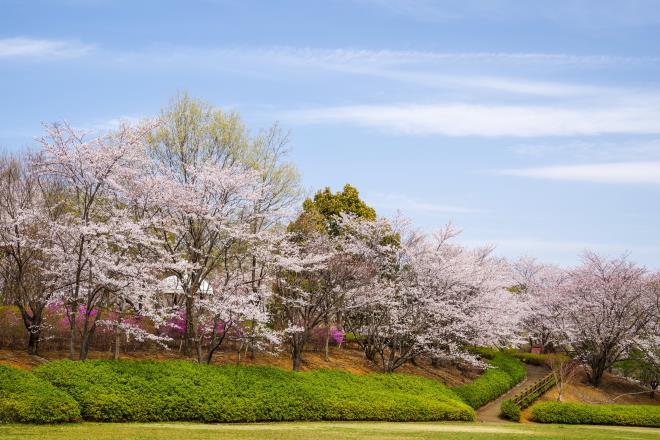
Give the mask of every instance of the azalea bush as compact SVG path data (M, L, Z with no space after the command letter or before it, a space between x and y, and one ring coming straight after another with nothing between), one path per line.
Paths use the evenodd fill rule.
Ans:
M320 346L325 344L326 337L330 336L329 337L329 343L332 345L339 346L344 342L345 336L344 332L340 330L335 326L328 327L319 327L314 330L312 337L310 342L315 345Z
M80 412L78 403L65 392L55 387L51 383L28 372L6 366L0 364L0 423L57 423L75 421L80 419Z
M542 423L585 424L639 426L660 427L660 406L654 405L630 405L586 404L555 402L541 402L532 407L531 414L532 420Z
M497 353L493 357L489 362L490 367L486 369L484 373L477 378L473 382L453 388L454 392L473 408L479 408L490 401L496 399L524 379L526 370L525 367L521 361L504 353Z
M79 403L84 420L105 421L168 421L243 422L293 420L386 420L397 421L474 420L474 411L449 389L438 382L415 376L391 374L354 375L346 372L326 370L298 373L267 367L213 366L181 361L87 361L83 363L70 361L56 361L37 367L35 374L71 396Z

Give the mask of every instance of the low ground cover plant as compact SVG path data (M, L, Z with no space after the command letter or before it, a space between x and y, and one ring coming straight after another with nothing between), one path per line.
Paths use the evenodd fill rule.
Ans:
M615 425L660 427L660 406L650 405L629 405L585 404L557 402L541 402L532 407L531 414L532 420L542 423L584 424Z
M54 423L74 421L80 419L79 407L76 401L64 391L58 389L47 381L37 377L29 372L6 366L0 365L0 423Z
M185 361L55 361L38 367L34 373L72 396L79 403L82 416L85 420L102 421L172 421L239 422L294 420L382 420L395 421L474 420L474 411L459 399L453 391L437 382L420 377L398 374L355 375L347 372L324 370L300 373L285 371L272 367L246 367L201 365Z
M488 368L485 372L471 383L452 388L454 392L473 408L478 408L501 395L510 389L522 380L525 376L526 371L525 367L521 361L505 353L494 353L489 362L492 368Z

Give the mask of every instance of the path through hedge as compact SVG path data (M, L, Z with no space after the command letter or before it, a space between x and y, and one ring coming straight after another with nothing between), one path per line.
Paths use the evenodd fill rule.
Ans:
M500 418L499 419L501 401L510 398L522 389L530 384L546 375L548 373L548 369L542 366L530 365L526 364L527 372L525 379L506 393L495 400L488 403L477 410L477 421L482 422L498 422L505 423L508 422Z

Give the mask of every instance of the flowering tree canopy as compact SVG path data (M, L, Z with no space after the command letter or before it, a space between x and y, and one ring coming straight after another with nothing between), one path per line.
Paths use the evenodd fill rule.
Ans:
M616 362L622 359L633 349L637 348L646 353L657 353L658 307L659 292L657 278L642 267L636 265L623 258L610 260L589 252L584 255L584 264L568 272L567 280L560 286L561 303L554 317L554 323L562 340L569 345L579 359L590 367L590 380L593 385L599 385L604 372Z
M362 343L368 358L379 363L385 371L392 371L416 356L427 355L433 358L448 357L477 361L464 350L467 345L504 345L514 341L522 308L516 304L517 298L507 290L506 266L504 261L490 256L491 248L469 250L450 242L456 232L449 226L430 237L382 223L359 227L358 239L370 244L363 247L366 260L377 265L369 282L357 288L347 318L352 330L365 336Z

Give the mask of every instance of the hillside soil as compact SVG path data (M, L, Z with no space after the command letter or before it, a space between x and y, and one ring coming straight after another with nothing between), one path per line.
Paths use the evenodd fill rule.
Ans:
M634 381L618 376L611 374L605 373L601 384L597 389L588 383L586 371L582 368L580 368L565 387L563 394L562 401L578 403L599 404L630 404L653 405L660 405L660 393L656 393L655 398L650 399L650 389L642 386ZM540 398L539 401L557 401L558 391L557 387L553 387ZM528 407L523 413L523 421L529 421L530 410Z
M351 347L341 348L334 347L330 352L329 360L325 360L325 354L320 351L314 351L304 352L302 370L307 371L319 369L338 369L357 374L366 374L379 371L377 367L365 359L362 351ZM480 374L479 369L447 363L438 367L432 367L429 361L422 359L413 364L408 363L397 370L397 372L418 375L445 383L449 386L455 386L470 382ZM0 364L26 369L31 369L43 363L51 360L64 359L68 358L68 352L45 352L38 356L30 356L25 351L9 350L0 350ZM249 355L241 355L240 365L266 365L273 366L287 370L291 370L291 361L287 352L281 352L277 354L257 353L255 359L251 359ZM135 360L148 359L169 360L186 358L174 350L154 352L134 352L122 354L119 359L130 359ZM218 352L214 358L214 364L237 364L237 354L233 352ZM89 359L112 359L112 354L106 351L94 351L89 354Z

